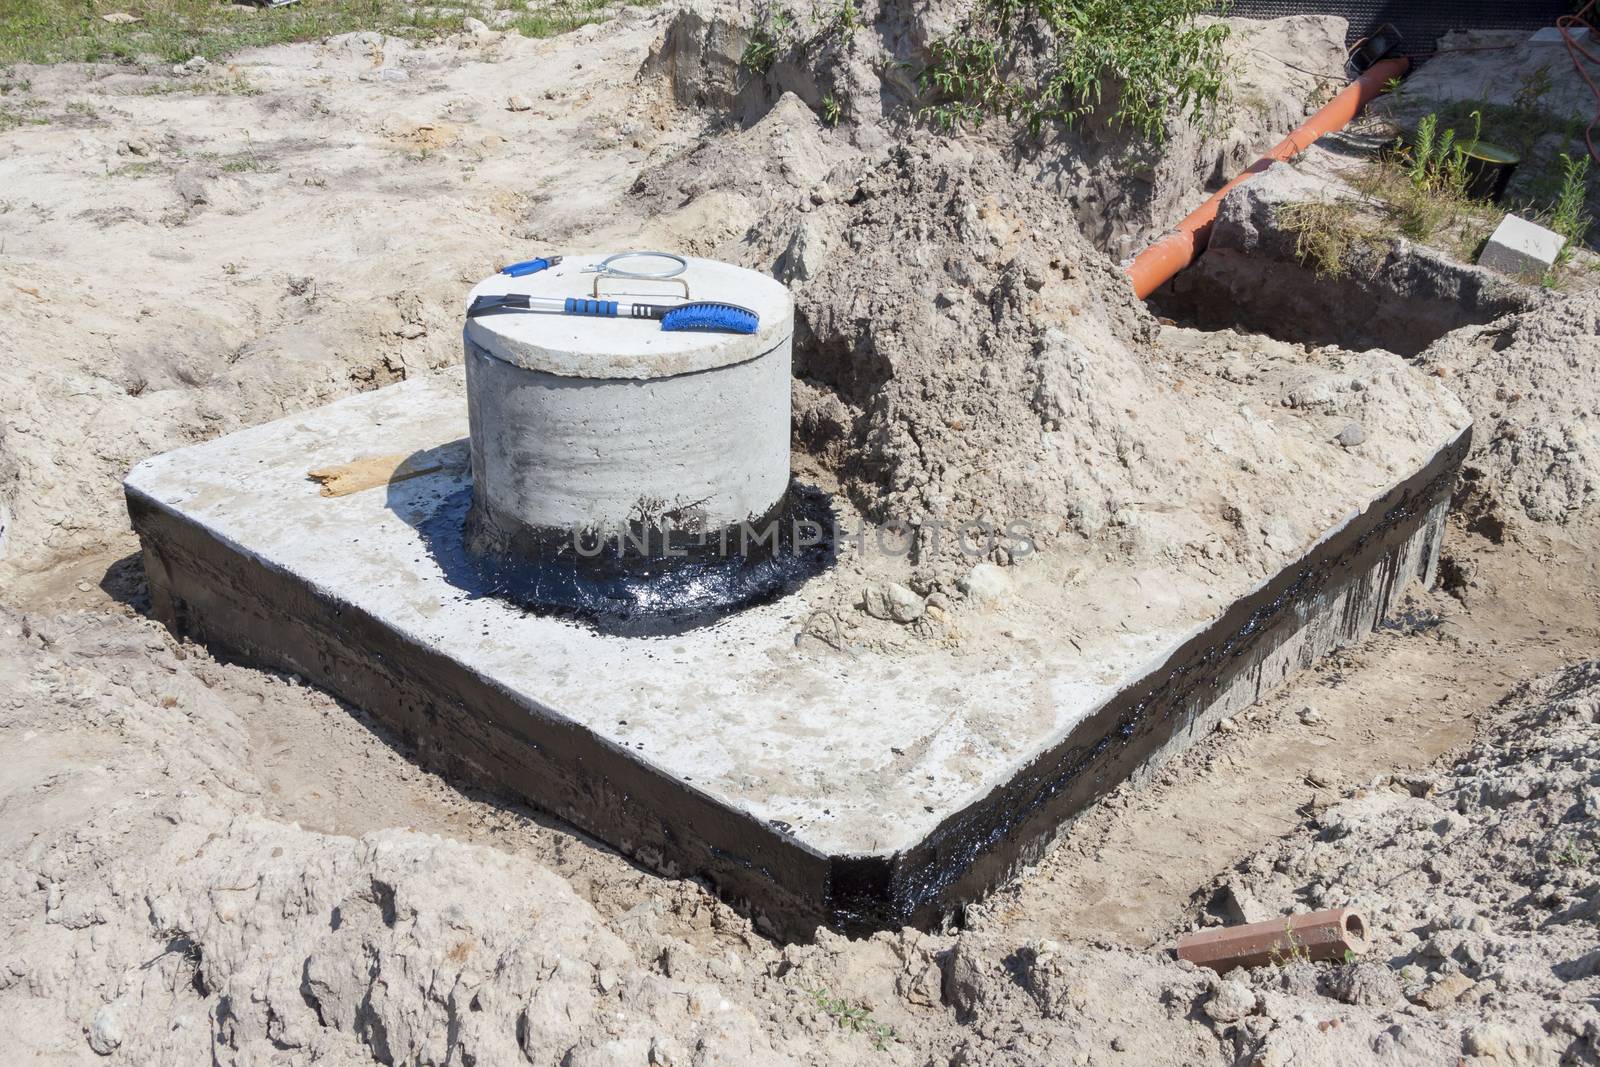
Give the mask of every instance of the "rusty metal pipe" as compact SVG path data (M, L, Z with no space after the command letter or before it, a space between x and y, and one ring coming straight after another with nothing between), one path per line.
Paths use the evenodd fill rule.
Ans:
M1186 935L1178 940L1177 952L1178 958L1222 972L1238 967L1248 967L1300 958L1314 960L1343 960L1347 953L1360 955L1368 949L1366 922L1359 912L1344 907L1227 928L1206 930Z
M1222 198L1235 187L1280 161L1285 161L1304 151L1322 135L1344 128L1370 100L1381 94L1389 80L1404 75L1411 65L1408 59L1400 57L1376 63L1270 151L1225 185L1203 204L1180 222L1176 230L1143 250L1126 269L1138 298L1144 299L1194 261L1205 248Z

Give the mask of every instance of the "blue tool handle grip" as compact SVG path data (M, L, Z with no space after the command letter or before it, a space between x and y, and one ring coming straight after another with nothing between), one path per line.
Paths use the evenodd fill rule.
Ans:
M560 257L550 257L546 258L538 258L507 265L500 269L500 273L512 277L521 277L542 271L560 262Z
M568 297L565 301L564 309L566 313L572 314L608 317L616 317L618 306L617 301Z

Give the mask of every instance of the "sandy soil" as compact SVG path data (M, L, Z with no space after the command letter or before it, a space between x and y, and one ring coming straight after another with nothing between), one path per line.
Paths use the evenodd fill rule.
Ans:
M9 348L0 366L0 522L0 1036L28 1062L227 1063L1108 1063L1595 1062L1600 1022L1594 1003L1596 678L1590 665L1600 634L1593 481L1587 450L1559 451L1560 524L1529 507L1549 451L1483 453L1489 498L1451 528L1444 590L1416 590L1404 616L1223 727L1141 789L1121 789L1065 831L1060 848L948 930L778 946L694 882L667 880L533 812L423 771L361 712L293 679L221 661L149 621L116 480L142 456L456 362L459 294L509 254L575 239L727 253L752 232L791 276L806 250L760 216L832 183L836 168L887 149L896 116L866 113L841 130L736 129L703 100L715 32L739 12L712 8L692 21L646 10L548 42L481 33L425 49L361 36L255 53L198 74L73 66L26 71L51 123L0 134L0 315ZM1159 193L1104 203L1117 184L1102 166L1059 192L1076 216L1104 216L1094 241L1110 250L1165 224L1211 173L1270 141L1321 91L1316 78L1286 67L1220 137L1175 142ZM1169 958L1179 930L1348 901L1377 917L1373 962L1320 968L1293 963L1222 981ZM1252 48L1277 49L1297 65L1343 33L1301 19ZM1551 344L1582 366L1595 336L1528 323L1530 375ZM1474 334L1428 357L1470 376L1482 354ZM865 100L876 47L864 38L841 68ZM802 107L782 69L746 94ZM1588 425L1600 402L1564 395L1561 425ZM1504 402L1488 388L1461 392L1481 424ZM1144 324L1148 353L1189 343ZM1267 351L1264 340L1219 338L1216 350ZM1541 425L1542 412L1513 412L1495 425Z

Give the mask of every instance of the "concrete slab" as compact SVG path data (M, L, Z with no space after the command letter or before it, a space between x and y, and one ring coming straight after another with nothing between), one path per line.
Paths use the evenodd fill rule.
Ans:
M469 495L466 406L459 373L405 383L142 462L125 481L129 510L143 543L155 613L179 630L305 677L368 710L444 771L517 794L664 872L701 875L783 937L805 937L821 922L852 931L935 922L1036 856L1064 820L1129 775L1181 748L1327 651L1374 628L1413 577L1432 580L1450 490L1469 432L1422 448L1409 476L1382 492L1352 492L1348 516L1276 577L1244 589L1197 567L1135 594L1138 576L1108 569L1083 588L1084 609L1106 619L1102 631L1067 644L1050 613L1008 624L1009 651L812 652L797 637L811 610L806 588L701 628L663 637L625 637L527 613L461 583L460 526ZM324 498L305 472L368 455L425 452L437 471L345 497Z

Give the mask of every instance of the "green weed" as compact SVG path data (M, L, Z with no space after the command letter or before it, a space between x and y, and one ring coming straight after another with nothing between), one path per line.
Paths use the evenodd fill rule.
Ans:
M1555 856L1555 862L1561 866L1576 869L1586 868L1593 857L1589 851L1579 847L1575 838L1569 836L1562 851Z
M1401 149L1409 179L1417 192L1459 199L1464 198L1468 182L1467 167L1467 154L1478 142L1481 129L1481 112L1475 110L1471 114L1474 124L1473 137L1458 142L1455 129L1451 127L1440 132L1438 115L1431 113L1420 120L1412 144Z
M850 33L859 27L859 15L856 0L842 0L842 1L832 20L833 25L840 33Z
M1557 263L1562 264L1570 259L1572 246L1583 244L1592 221L1586 210L1586 199L1590 159L1587 154L1575 157L1563 152L1560 157L1563 165L1562 183L1552 211L1549 224L1551 229L1565 237L1566 241Z
M823 989L817 988L806 991L817 1008L830 1017L840 1029L864 1034L870 1038L875 1048L881 1051L886 1050L890 1042L898 1042L898 1036L893 1028L876 1020L867 1006L831 996Z
M1352 184L1381 208L1404 235L1418 241L1432 241L1444 235L1449 236L1459 258L1472 259L1476 248L1504 214L1491 205L1468 197L1468 152L1477 144L1481 115L1476 110L1468 116L1474 121L1471 136L1460 139L1453 127L1443 128L1437 113L1422 117L1408 143L1400 141L1392 154L1353 176Z
M784 8L770 8L765 10L756 25L752 28L750 38L741 56L741 65L755 75L764 75L770 70L778 55L790 45L795 23L794 15Z
M1310 962L1309 948L1294 932L1290 921L1286 918L1282 947L1274 947L1268 954L1272 965L1282 967L1298 962Z

